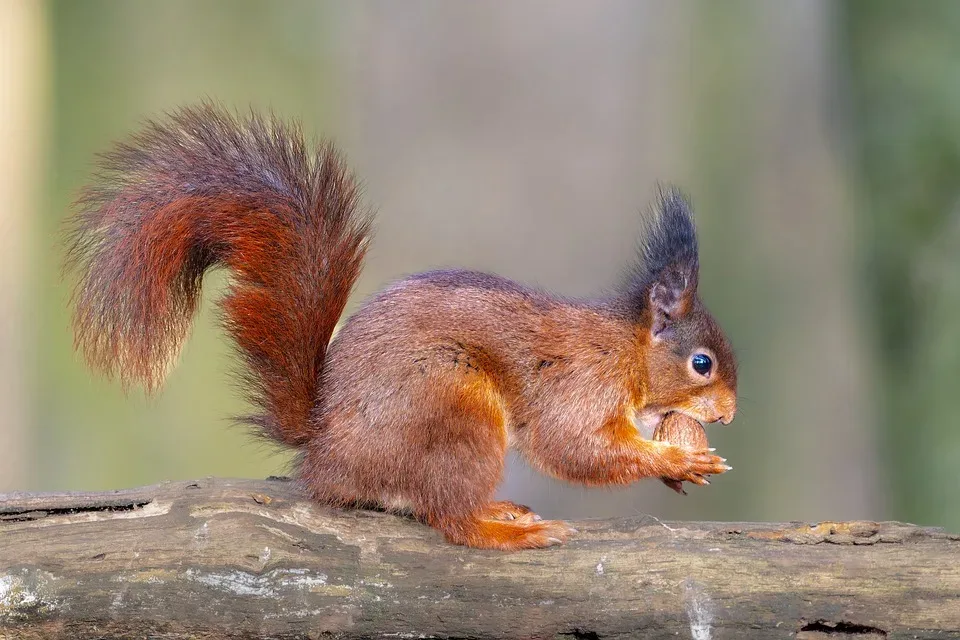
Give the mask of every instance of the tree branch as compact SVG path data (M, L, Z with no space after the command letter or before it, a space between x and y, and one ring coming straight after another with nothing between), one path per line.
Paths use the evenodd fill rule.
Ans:
M411 520L370 511L337 511L313 505L290 482L207 479L130 490L87 494L9 494L0 496L0 637L35 638L147 637L182 638L314 638L327 633L342 637L446 638L517 637L603 638L632 636L707 639L730 638L946 638L960 633L960 536L898 523L847 522L818 524L662 523L651 516L575 523L580 532L567 546L519 553L485 552L447 545L434 531Z

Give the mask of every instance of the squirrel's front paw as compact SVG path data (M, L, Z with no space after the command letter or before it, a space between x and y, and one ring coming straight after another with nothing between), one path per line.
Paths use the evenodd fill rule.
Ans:
M664 466L663 479L681 482L685 481L700 485L706 485L710 483L705 476L721 474L733 468L726 464L726 460L712 453L710 449L691 450L672 445L666 445L663 452ZM673 483L668 483L668 486L674 487Z

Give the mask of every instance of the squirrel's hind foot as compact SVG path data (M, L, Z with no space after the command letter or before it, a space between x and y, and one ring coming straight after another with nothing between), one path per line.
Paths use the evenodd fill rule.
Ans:
M440 519L429 523L442 532L449 542L479 549L515 550L543 548L564 543L576 530L563 521L543 520L528 508L508 502L494 502L478 514L455 520Z

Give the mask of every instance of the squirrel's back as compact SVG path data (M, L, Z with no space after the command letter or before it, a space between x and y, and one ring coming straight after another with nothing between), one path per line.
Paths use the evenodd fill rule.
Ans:
M409 407L423 406L430 395L447 386L490 384L508 414L524 414L543 402L561 385L566 400L583 395L583 403L589 403L598 379L605 379L604 385L624 393L634 377L626 371L636 365L640 346L632 318L607 300L578 300L559 297L493 274L464 270L443 270L415 274L390 285L370 298L344 322L328 352L327 381L331 390L325 398L323 414L337 413L338 407L362 404L365 398L377 397L391 381L404 381L394 394L397 399L409 399ZM366 423L377 422L373 416Z

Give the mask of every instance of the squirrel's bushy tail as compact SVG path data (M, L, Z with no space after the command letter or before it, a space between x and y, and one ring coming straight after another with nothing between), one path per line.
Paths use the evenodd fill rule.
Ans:
M360 204L358 183L331 144L308 148L298 127L254 114L240 119L210 104L176 111L164 122L149 122L142 132L102 157L100 178L81 197L70 238L67 265L80 272L75 294L75 343L92 366L129 384L140 383L149 391L156 390L180 350L197 307L203 273L217 264L231 269L233 282L220 304L224 324L245 360L244 385L261 414L248 418L274 439L295 447L311 439L310 415L318 400L326 348L360 270L369 235L370 215Z

